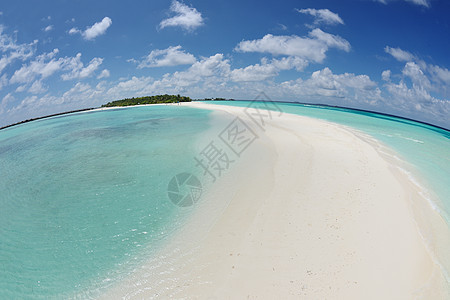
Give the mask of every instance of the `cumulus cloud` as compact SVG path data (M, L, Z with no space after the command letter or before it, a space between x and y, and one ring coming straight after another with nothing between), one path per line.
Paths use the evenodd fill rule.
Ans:
M234 69L230 72L230 79L235 82L241 82L260 81L268 79L274 77L278 75L280 71L285 70L296 69L297 71L301 71L308 65L308 61L298 57L291 56L287 57L284 57L280 59L273 59L269 61L265 58L261 59L261 64L250 65L246 67L242 68Z
M432 77L433 81L444 84L448 86L450 86L450 71L446 68L434 65L427 65L427 68L430 73Z
M280 70L286 70L295 69L298 71L303 71L306 66L308 65L308 61L302 58L294 56L290 56L288 57L284 57L280 59L272 59L271 63L277 68Z
M10 93L9 93L4 97L0 103L0 114L3 114L7 109L8 104L13 102L15 99L15 97Z
M7 74L2 74L4 75L0 76L0 90L5 86L8 84L8 79L6 75Z
M417 5L427 7L427 8L430 7L430 1L428 0L404 0L404 1ZM397 0L374 0L376 1L384 4L388 4L390 2L395 1Z
M409 116L414 115L417 119L426 121L449 128L448 116L450 115L450 100L440 99L431 95L428 90L419 84L414 84L410 88L405 81L402 80L398 83L390 83L386 84L386 88L390 94L391 100L395 110L403 112L403 114L408 113Z
M269 53L273 55L282 55L295 56L304 59L320 63L324 60L326 56L325 54L329 48L335 48L349 52L351 47L348 41L339 36L330 34L322 31L321 29L316 28L310 32L308 37L300 37L295 35L289 36L275 36L271 34L265 35L262 39L243 41L238 44L235 48L236 51L245 52L254 52Z
M61 94L56 95L52 95L49 93L42 96L31 95L24 98L18 102L11 95L6 103L10 107L5 107L4 109L7 113L4 120L0 120L0 123L9 124L22 120L33 117L41 116L59 112L95 106L106 101L105 89L100 84L93 88L88 84L79 82ZM0 105L0 114L3 108Z
M381 75L382 75L382 80L385 81L390 81L391 74L391 70L386 70L384 71L383 71Z
M104 69L97 77L97 79L101 79L110 77L110 71L108 69Z
M409 52L407 51L405 51L399 48L394 48L387 46L384 49L386 53L387 53L394 57L396 60L401 61L413 61L415 58L415 56Z
M398 82L391 81L391 72L384 71L381 76L386 82L384 86L389 94L386 96L390 101L386 102L392 105L394 109L404 112L408 112L415 117L432 123L436 123L439 120L446 120L450 114L450 100L441 97L450 97L450 71L446 68L435 65L429 64L407 51L397 48L386 47L385 51L401 62L406 62L401 72L397 77L400 78ZM439 123L443 126L450 126L448 123Z
M306 14L313 16L315 19L314 23L317 25L320 24L335 25L340 24L344 24L344 22L340 17L338 14L334 13L327 9L316 9L309 8L305 9L296 9L299 13Z
M416 63L412 62L407 62L402 71L402 74L406 77L410 78L413 84L413 86L420 87L420 89L425 90L423 89L429 90L431 87L431 83L430 81L421 69Z
M186 71L177 71L173 73L168 73L157 80L150 77L135 77L120 82L108 90L107 95L112 98L119 98L125 96L126 93L132 92L137 95L143 95L155 93L182 93L188 90L213 90L218 87L223 86L229 80L230 68L229 60L225 59L223 54L218 53L209 57L203 57L190 66Z
M197 83L203 80L214 79L217 77L227 77L230 71L230 67L229 60L225 59L223 54L219 53L209 57L205 57L195 63L185 71L179 71L175 72L170 76L164 76L161 82L166 82L167 83L170 78L171 84L182 86L189 86L193 84Z
M366 75L356 75L351 73L335 74L328 68L323 69L312 73L311 77L306 80L299 79L291 81L286 81L281 84L282 88L296 95L319 97L325 97L345 99L348 101L355 103L356 100L367 104L374 104L381 99L379 90L376 83L370 79L370 77Z
M50 25L46 26L43 30L43 31L48 32L53 30L54 29L53 25Z
M441 93L450 98L450 72L447 68L427 63L423 60L407 51L397 48L392 48L386 45L385 51L401 62L407 62L402 72L402 75L407 77L412 80L418 78L419 75L422 79L426 78L429 83L428 85L422 85L428 90Z
M59 53L59 49L55 49L51 52L42 54L38 56L32 61L28 65L23 65L20 69L16 70L10 80L10 84L19 83L28 83L34 81L38 77L42 78L46 78L52 75L61 69L65 62L65 60L61 58L59 59L55 59L55 56Z
M82 31L75 27L70 29L68 33L72 35L75 34L81 34L84 39L87 40L93 40L97 37L106 33L107 29L111 26L112 22L112 20L108 17L104 17L101 22L96 22L95 24L91 26L86 28L86 30Z
M178 26L189 31L191 31L204 24L204 20L201 13L197 11L194 7L190 7L185 4L178 1L174 0L170 7L171 12L175 13L175 16L165 19L160 22L160 28L162 29L168 27L176 27Z
M0 55L1 53L0 62L0 75L4 69L11 64L16 60L25 61L34 55L35 46L37 43L37 39L31 43L27 44L18 44L16 40L12 37L4 32L4 27L0 24Z
M153 78L149 77L143 77L139 78L135 76L134 76L130 79L120 81L117 85L116 85L108 90L107 94L112 97L119 98L124 96L125 94L130 93L139 94L140 90L141 91L150 85L152 84Z
M184 51L180 45L176 46L172 46L162 50L157 49L150 52L143 60L139 62L138 67L139 68L163 67L168 66L173 66L191 64L195 63L196 61L195 57L191 54Z
M41 80L38 80L34 82L28 90L30 93L35 94L40 94L45 92L49 89L43 85Z
M70 35L77 34L77 33L81 33L81 31L79 29L75 28L71 28L68 32Z
M238 82L253 81L261 81L278 75L278 70L273 64L264 63L258 64L248 66L244 68L235 69L231 71L230 75L232 81Z
M20 83L30 83L38 79L45 79L51 76L57 72L67 71L69 72L61 75L62 80L79 79L91 76L98 68L102 64L103 58L95 58L85 67L81 59L81 53L79 53L74 57L67 57L55 58L59 51L58 49L55 49L51 52L42 54L38 56L28 64L15 71L9 82L11 84ZM20 86L18 91L24 90Z
M94 73L103 62L103 58L93 58L86 67L81 60L81 53L77 53L76 57L73 57L66 61L65 69L69 69L70 72L62 75L61 78L64 80L79 79L89 77Z

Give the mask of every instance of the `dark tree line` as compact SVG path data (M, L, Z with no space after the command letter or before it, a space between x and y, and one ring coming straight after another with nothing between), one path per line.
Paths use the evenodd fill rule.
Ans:
M191 102L191 99L189 97L177 95L170 95L166 94L164 95L159 95L139 97L128 98L120 100L113 101L101 106L104 107L127 106L146 104L171 103L184 102Z

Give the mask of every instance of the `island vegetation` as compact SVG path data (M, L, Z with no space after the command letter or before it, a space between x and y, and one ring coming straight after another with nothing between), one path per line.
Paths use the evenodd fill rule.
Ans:
M192 100L190 97L178 95L171 95L165 94L163 95L158 95L139 97L127 98L120 100L116 100L103 105L100 107L119 107L150 104L175 103L197 101L213 101L226 100L231 101L235 99L218 98L212 98L196 99ZM96 109L94 108L86 108L83 109L68 111L29 119L12 124L1 127L0 126L0 130L8 128L13 126L22 124L41 119L57 116L73 113L81 112Z
M102 105L102 107L107 107L128 106L148 104L174 103L183 102L192 102L191 98L185 96L175 95L170 95L167 94L163 95L159 95L139 97L128 98L120 100L113 101L106 104Z

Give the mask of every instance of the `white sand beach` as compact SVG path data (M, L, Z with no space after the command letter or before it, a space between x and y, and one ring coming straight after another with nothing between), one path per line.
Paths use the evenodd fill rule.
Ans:
M192 240L191 244L175 241L160 252L161 259L170 252L181 257L168 264L153 265L154 259L119 286L114 288L104 297L127 298L247 299L443 299L448 297L447 283L421 236L420 224L415 217L415 210L428 210L427 217L434 218L437 223L444 221L428 207L411 204L420 196L407 177L397 170L377 149L373 142L353 130L327 122L299 116L284 114L267 122L262 130L245 114L243 108L200 103L182 103L190 106L214 110L214 117L232 120L237 115L258 134L258 138L242 154L234 166L212 185L199 203L198 211L193 214L192 221L178 237L179 241ZM218 203L222 206L213 217L204 211ZM211 128L211 136L218 132L219 128ZM199 230L203 218L206 225Z

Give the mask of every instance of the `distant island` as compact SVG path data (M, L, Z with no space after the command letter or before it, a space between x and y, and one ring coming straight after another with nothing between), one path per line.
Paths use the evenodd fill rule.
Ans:
M190 97L178 95L171 95L166 94L162 95L147 96L139 97L127 98L120 100L116 100L103 105L100 107L120 107L140 105L149 104L156 104L177 103L181 102L202 101L218 101L223 100L232 101L235 99L217 98L191 99ZM14 126L19 125L33 121L47 118L57 116L73 113L82 112L97 109L95 108L84 108L86 109L81 109L69 111L48 115L32 118L22 121L1 127L0 126L0 130L8 128Z
M182 102L190 102L192 101L190 97L177 95L170 95L167 94L163 95L148 96L140 97L136 97L113 101L106 104L102 105L102 107L114 107L121 106L119 107L149 104L175 103Z
M96 108L84 108L86 109L81 109L69 111L42 116L40 117L32 118L18 122L8 125L1 127L0 126L0 130L19 125L33 121L39 120L52 117L59 116L67 114L82 112L93 110Z

